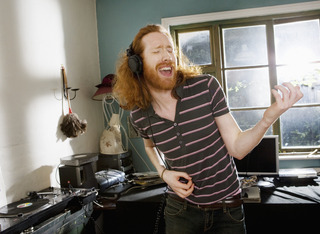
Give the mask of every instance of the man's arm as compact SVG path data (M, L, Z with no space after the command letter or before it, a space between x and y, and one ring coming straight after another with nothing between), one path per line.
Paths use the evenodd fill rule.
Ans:
M288 110L292 106L303 97L303 95L298 86L294 86L290 83L285 83L282 85L277 85L272 91L276 101L266 110L264 114L262 119L251 129L245 131L241 131L236 122L230 113L220 116L215 118L217 125L224 141L229 152L229 154L236 158L241 159L247 155L261 140L264 135L270 126L279 118L281 114ZM278 92L277 90L280 90L282 97Z
M160 164L159 159L155 151L154 145L152 141L149 139L143 139L145 147L146 152L150 160L156 169L160 176L161 175L162 175L162 179L166 182L175 193L181 197L184 198L188 197L192 192L194 188L194 183L193 185L192 179L188 174L184 172L180 172L169 170L167 170ZM179 181L181 177L188 181L187 183L183 183Z

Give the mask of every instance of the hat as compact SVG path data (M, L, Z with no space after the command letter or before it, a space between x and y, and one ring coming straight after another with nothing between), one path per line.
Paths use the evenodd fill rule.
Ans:
M108 93L111 94L112 92L112 83L115 75L113 74L108 74L108 75L104 77L102 83L96 86L98 89L94 95L92 97L93 100L97 100L99 101L103 100L103 99Z

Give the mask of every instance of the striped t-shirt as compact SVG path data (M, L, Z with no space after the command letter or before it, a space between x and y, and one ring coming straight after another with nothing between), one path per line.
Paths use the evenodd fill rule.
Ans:
M232 156L229 155L221 136L215 121L215 117L223 115L229 112L226 102L225 95L218 82L214 77L208 75L204 75L188 79L184 85L177 88L176 92L180 98L177 103L174 122L159 116L154 112L152 104L148 109L144 110L137 108L131 111L131 120L134 127L138 130L142 137L153 140L156 146L164 155L169 169L188 173L191 176L195 186L193 193L185 199L192 203L202 205L215 203L240 192L240 186L235 165ZM173 191L169 189L169 193L173 193Z

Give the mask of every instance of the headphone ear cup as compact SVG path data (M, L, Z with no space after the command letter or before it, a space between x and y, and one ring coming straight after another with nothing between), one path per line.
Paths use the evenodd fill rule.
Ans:
M133 73L138 74L138 75L142 73L143 69L143 63L141 57L138 55L134 54L134 55L129 56L128 61L128 65L130 69Z

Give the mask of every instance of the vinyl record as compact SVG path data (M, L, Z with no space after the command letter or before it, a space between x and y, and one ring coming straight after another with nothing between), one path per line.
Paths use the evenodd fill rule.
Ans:
M12 203L9 204L0 208L0 214L6 215L10 215L23 214L29 213L47 204L50 201L47 199L25 199Z

